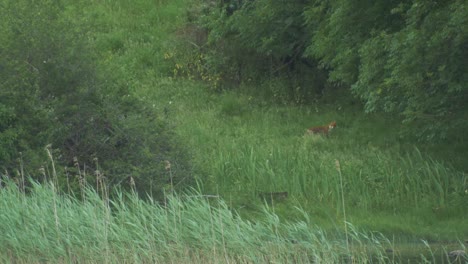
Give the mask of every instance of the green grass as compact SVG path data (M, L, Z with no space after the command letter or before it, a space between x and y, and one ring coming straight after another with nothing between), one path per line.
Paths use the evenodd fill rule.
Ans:
M154 1L139 0L135 2L117 1L98 1L86 6L75 3L69 12L91 28L90 39L99 54L99 68L119 76L120 85L128 86L141 101L153 106L172 127L191 155L199 191L191 195L170 197L166 206L124 194L109 205L91 190L86 190L88 199L82 201L54 192L49 185L35 185L27 197L11 186L0 191L0 262L164 262L218 263L223 262L337 262L350 255L344 237L345 210L351 239L352 254L357 262L363 262L390 245L386 239L373 237L369 231L379 231L395 241L406 240L454 241L468 239L468 194L467 175L446 163L431 159L430 154L419 151L411 142L402 141L398 136L400 125L397 118L384 115L366 115L358 105L352 105L346 95L337 96L331 95L308 105L295 105L274 96L281 93L282 86L269 99L259 96L267 87L242 87L238 90L219 92L200 82L172 78L175 60L165 60L165 55L176 52L174 34L184 23L183 15L190 0ZM307 127L326 124L336 120L338 125L328 137L304 136ZM267 193L288 192L287 198L275 197L268 199ZM343 187L335 161L339 162Z
M295 105L284 99L287 90L280 79L254 87L252 83L233 91L217 92L203 83L173 79L175 64L184 64L184 56L172 54L188 52L176 48L184 47L176 36L184 26L186 11L195 2L186 0L168 1L154 1L141 0L130 3L126 1L99 1L89 5L73 4L70 13L90 28L90 39L98 51L100 68L120 76L120 85L128 86L143 102L153 106L170 123L192 156L193 166L203 193L223 196L229 206L250 219L262 214L261 206L266 202L259 197L259 193L288 192L288 199L268 201L280 216L292 219L296 218L294 207L302 208L311 215L316 223L332 229L343 221L339 175L334 162L340 162L343 180L343 191L348 219L359 226L388 233L407 233L434 239L463 239L468 236L468 227L462 224L468 217L468 190L466 174L444 163L432 160L427 153L421 153L412 143L399 139L398 132L401 128L398 118L386 115L364 114L359 104L353 104L349 94L338 91L325 94L322 99L306 105ZM307 127L326 124L334 120L339 124L328 138L303 135Z
M173 70L173 62L164 59L166 53L174 52L174 35L177 30L185 22L185 12L190 2L189 0L159 0L155 1L141 0L131 2L118 0L119 1L97 1L90 4L73 2L69 3L71 16L75 16L82 25L89 30L90 43L95 46L99 57L98 63L102 71L112 71L117 78L121 80L122 84L134 89L138 82L138 78L144 78L149 70L157 76L165 76Z
M30 181L25 194L13 181L5 180L0 191L0 262L5 263L67 263L71 262L86 263L268 263L402 263L410 260L418 263L427 260L433 263L450 263L446 252L466 247L461 243L429 243L425 241L402 245L377 233L364 231L348 223L346 237L339 230L327 231L315 224L313 217L299 207L294 209L300 217L294 221L284 221L266 205L262 207L262 215L254 221L247 220L236 213L219 197L200 194L194 191L181 195L168 195L166 201L156 202L151 199L143 200L133 193L123 193L118 190L112 191L114 199L110 200L106 195L102 196L91 188L84 187L85 198L79 199L64 193L58 193L56 186L51 183L40 184Z
M286 262L303 263L318 262L335 263L347 258L352 258L361 263L373 258L378 262L383 262L385 258L383 252L385 247L391 247L390 242L381 236L369 233L362 233L351 229L350 236L351 248L347 247L342 238L328 234L313 224L305 214L301 222L281 222L278 217L264 208L263 218L254 222L243 219L231 211L220 198L201 195L195 192L180 196L169 196L165 202L161 204L151 201L143 201L135 195L117 192L113 201L103 199L92 189L85 189L86 197L83 201L64 194L57 194L53 185L49 184L40 185L33 182L28 194L23 193L9 180L0 193L0 230L2 234L0 238L0 259L2 263L37 263L41 262L56 263L70 262L113 263L166 263L170 262L183 263L249 263Z
M212 194L219 194L234 208L246 216L254 217L263 203L259 193L288 192L288 198L277 202L273 201L275 212L290 219L296 216L291 208L298 207L305 208L321 226L335 227L343 220L339 176L335 164L337 160L340 164L343 180L345 204L349 219L354 224L391 235L395 234L432 239L462 239L468 235L468 227L462 224L467 218L467 176L461 172L422 153L410 143L401 141L388 124L397 124L382 116L373 115L365 116L353 110L349 111L344 106L340 109L334 105L298 106L265 104L246 94L235 92L213 94L201 85L183 81L169 84L164 81L159 85L166 85L165 89L153 90L154 100L165 98L162 105L171 113L168 118L173 122L179 135L190 148L196 170L204 192ZM308 126L324 124L336 119L338 126L328 137L303 135ZM141 90L142 94L149 97L150 90Z

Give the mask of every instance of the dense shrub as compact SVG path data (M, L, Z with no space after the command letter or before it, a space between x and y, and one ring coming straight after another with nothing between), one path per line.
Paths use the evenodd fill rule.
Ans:
M210 4L206 1L201 1L196 6L203 6L203 9L197 8L189 16L190 22L209 32L207 41L197 51L203 59L202 64L203 75L208 76L215 75L221 87L234 87L244 84L254 86L258 89L269 89L270 80L288 81L283 94L287 97L280 99L292 100L301 103L322 91L327 74L322 70L317 68L314 60L302 56L310 35L305 29L303 25L305 21L302 16L303 4L292 1L281 2L281 4L269 0L241 1L223 1L216 4ZM271 94L270 90L264 94Z
M29 1L5 1L0 7L0 15L4 18L0 23L1 36L0 43L0 76L2 80L0 84L0 163L4 173L13 175L12 171L24 165L27 174L36 178L43 178L50 166L44 162L48 160L44 147L48 145L54 160L68 169L59 175L72 176L68 180L62 177L58 181L77 183L79 177L94 177L94 173L99 169L99 175L104 175L110 185L129 183L132 178L138 191L144 192L152 192L155 197L162 194L164 188L171 184L181 186L190 178L187 157L166 124L149 105L133 97L127 85L109 71L99 70L86 27L76 25L65 7L65 1L43 1L30 3ZM167 168L167 163L171 163L171 169ZM46 169L38 170L41 166Z
M296 99L300 93L303 97L299 102L309 101L310 97L331 87L342 87L351 91L358 98L363 100L367 112L383 111L397 114L406 122L420 129L407 131L421 140L429 140L459 137L467 127L464 121L467 113L466 102L468 97L466 64L468 36L467 4L463 1L455 0L442 2L415 0L403 3L399 1L370 1L366 0L352 1L282 1L262 0L248 1L226 0L199 15L198 22L209 31L207 56L215 59L206 60L207 68L215 70L226 80L246 81L279 78L288 80L292 97Z

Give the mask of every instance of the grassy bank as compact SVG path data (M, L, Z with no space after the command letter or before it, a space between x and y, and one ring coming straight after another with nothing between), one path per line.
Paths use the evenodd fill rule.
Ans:
M392 120L381 116L365 116L344 105L341 109L335 104L319 104L315 106L267 105L247 95L237 92L229 92L218 95L211 93L202 86L187 82L170 84L153 98L165 98L165 106L179 134L191 148L192 155L204 192L221 195L230 206L250 216L255 215L264 202L272 204L276 213L294 219L294 207L304 208L316 223L330 227L339 226L343 219L343 197L348 221L361 227L404 236L421 236L428 239L461 239L468 235L468 230L463 223L467 218L466 175L446 164L433 160L429 155L421 153L413 144L400 142L396 132L391 131ZM306 127L316 124L325 124L335 119L339 126L327 137L303 135ZM265 200L265 194L272 196ZM280 193L288 193L284 198Z
M384 247L391 247L390 243L381 236L362 233L350 229L348 244L343 238L328 234L311 223L306 214L301 222L290 223L281 222L278 217L265 209L262 220L251 222L241 218L230 210L224 202L216 197L201 195L197 193L181 196L171 196L162 204L139 199L136 195L117 193L118 198L111 201L102 198L91 189L84 190L86 197L84 201L79 201L72 197L57 194L53 185L41 185L33 183L28 196L21 192L12 182L7 182L0 194L0 230L2 234L0 238L0 259L2 263L61 263L65 262L94 263L231 263L256 263L279 262L283 263L340 262L345 259L353 259L361 263L373 258L381 262L387 258L383 255Z
M254 222L245 220L229 209L228 205L217 197L202 195L195 192L179 196L170 196L162 203L157 203L151 200L144 201L133 194L126 194L116 191L115 200L102 199L94 190L86 188L82 191L86 193L84 200L78 200L65 194L57 194L55 185L31 183L27 196L12 182L6 180L0 193L0 230L2 234L0 238L0 262L5 263L84 263L273 263L397 263L409 261L408 256L390 241L379 234L358 231L349 223L346 235L325 231L313 223L311 218L304 211L296 210L303 216L301 221L283 222L265 206L263 216ZM434 248L428 244L420 243L420 249L410 257L413 261L429 261L442 263L451 259L446 254L455 247L464 246L460 244Z
M193 193L168 196L163 203L142 200L131 194L117 193L113 201L106 200L90 189L84 190L86 198L82 201L56 191L56 185L32 183L27 196L9 182L0 192L0 262L74 262L231 263L311 262L340 263L346 259L352 262L397 262L404 260L394 247L401 241L442 241L442 253L461 248L468 237L468 178L465 171L435 157L410 142L399 139L398 131L402 126L397 118L384 115L365 115L358 104L351 102L348 95L331 94L309 104L298 105L274 96L266 97L262 92L271 92L272 84L258 85L256 94L239 89L221 91L203 82L174 77L179 66L176 57L179 30L184 24L188 0L166 1L137 0L130 3L123 1L96 1L88 5L76 2L70 3L69 14L89 28L89 40L97 52L99 70L113 72L119 85L125 85L142 102L153 107L168 124L188 150L197 184ZM307 127L326 124L335 120L338 125L328 137L304 135ZM438 262L430 247L423 258L433 262ZM278 85L272 88L280 91L287 88Z
M190 1L162 1L155 3L142 0L131 6L122 2L113 3L101 2L87 9L86 14L106 14L94 20L99 27L94 28L92 33L101 58L101 67L121 74L122 81L129 85L137 96L154 107L170 124L189 150L200 189L205 194L220 195L229 206L250 219L262 214L262 205L267 201L275 213L290 220L301 216L296 214L295 207L303 208L315 223L327 228L341 227L346 214L346 220L360 227L384 232L388 235L406 236L439 240L463 239L468 236L468 227L463 224L468 216L467 175L445 163L433 160L429 154L418 150L412 142L400 140L398 131L403 128L398 119L387 115L363 115L361 106L350 100L350 94L327 94L321 99L307 105L295 105L280 97L288 89L276 81L245 89L256 93L244 92L242 88L226 92L217 92L208 85L196 81L177 79L173 77L180 69L185 51L176 49L184 46L179 35L184 24ZM328 138L303 135L307 127L326 124L335 119L339 125Z

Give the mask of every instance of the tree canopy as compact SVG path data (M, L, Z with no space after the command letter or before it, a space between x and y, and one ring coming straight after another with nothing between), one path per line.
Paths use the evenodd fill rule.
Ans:
M263 79L272 77L271 73L286 73L305 80L307 76L325 72L327 77L313 83L302 85L309 87L302 90L305 95L311 90L320 91L337 85L348 89L357 97L363 100L367 112L382 111L401 115L405 122L413 122L420 129L412 131L421 140L442 139L466 127L468 92L468 22L466 1L459 0L443 1L432 1L414 0L405 2L397 1L342 0L332 1L287 1L257 0L251 1L227 0L200 16L197 22L209 31L209 55L221 58L225 64L213 68L228 76L236 75L244 80L250 78ZM308 70L304 73L304 64Z

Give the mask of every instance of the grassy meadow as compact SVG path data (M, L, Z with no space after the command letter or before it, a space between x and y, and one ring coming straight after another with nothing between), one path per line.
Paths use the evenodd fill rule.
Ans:
M388 121L380 116L363 116L332 105L318 105L314 107L263 105L248 95L231 92L215 95L192 83L182 82L173 86L173 93L169 95L165 106L179 134L191 148L191 153L203 192L222 196L231 207L248 216L261 215L262 205L266 202L271 205L274 212L289 219L295 219L294 208L299 207L306 211L315 223L331 228L342 227L343 219L366 229L412 237L421 236L428 239L462 239L468 232L463 222L466 218L466 175L461 172L422 153L415 146L399 142L397 134L388 129ZM327 137L305 135L305 128L313 124L325 124L330 120L336 120L339 126ZM287 192L288 197L263 197Z
M423 246L424 252L414 253L418 261L436 262L449 260L445 253L455 249L465 249L468 236L468 180L465 167L451 165L449 156L432 155L437 146L416 145L400 138L398 132L403 126L396 117L380 114L364 114L360 105L339 92L324 95L321 99L306 105L293 104L275 95L268 97L258 95L265 91L286 89L272 81L254 88L259 92L252 93L252 83L236 89L221 91L204 82L175 76L181 65L177 60L187 56L177 47L184 47L177 35L184 26L187 11L193 0L168 0L71 2L67 12L90 30L90 41L98 52L97 64L101 71L113 71L142 102L150 104L172 128L189 153L197 184L185 194L170 194L163 203L115 190L114 200L107 200L108 195L85 187L85 200L57 192L55 184L31 184L31 193L23 194L9 181L4 182L0 191L0 261L8 263L70 262L105 263L396 263L407 261L397 249L399 243L408 242ZM336 120L337 126L328 137L305 134L307 127L327 124ZM455 165L463 164L466 156L453 159ZM431 246L432 242L443 243L436 249Z

